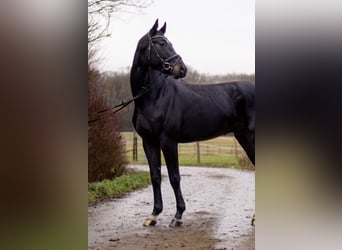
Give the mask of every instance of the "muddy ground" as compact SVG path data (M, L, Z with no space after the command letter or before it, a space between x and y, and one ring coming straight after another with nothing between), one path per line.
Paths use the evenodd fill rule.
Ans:
M152 249L182 249L186 250L211 249L239 249L244 250L255 249L255 229L251 224L251 217L255 212L255 176L254 171L214 168L192 167L181 167L181 185L186 205L186 210L183 215L183 225L178 228L169 228L168 225L176 211L175 198L167 177L167 172L164 166L162 170L163 175L162 188L164 211L159 215L157 225L152 227L142 227L144 220L152 211L153 203L152 188L151 186L129 194L125 197L104 202L88 207L88 249L97 250L118 249L125 250ZM130 166L139 169L148 170L148 166Z

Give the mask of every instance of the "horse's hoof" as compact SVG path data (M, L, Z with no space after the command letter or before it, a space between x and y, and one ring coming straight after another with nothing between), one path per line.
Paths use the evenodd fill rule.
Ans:
M153 226L157 224L157 216L149 215L151 216L147 217L143 225L146 226Z
M255 226L255 215L253 215L251 223L252 226Z
M183 221L179 219L173 218L170 223L169 226L170 227L177 227L182 225L183 223Z

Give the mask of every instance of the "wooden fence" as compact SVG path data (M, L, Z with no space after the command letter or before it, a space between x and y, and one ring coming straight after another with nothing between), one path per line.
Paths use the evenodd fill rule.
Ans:
M194 157L197 159L197 163L201 163L201 156L234 156L236 159L240 156L245 153L240 145L235 138L231 134L226 136L222 136L209 140L197 142L189 143L179 143L178 148L179 156L185 156ZM124 141L126 155L129 160L147 162L146 157L144 153L142 144L142 140L136 133L130 132L122 132L121 134Z

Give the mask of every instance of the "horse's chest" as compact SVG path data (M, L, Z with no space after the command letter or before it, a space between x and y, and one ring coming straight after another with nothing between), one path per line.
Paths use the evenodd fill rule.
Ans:
M156 112L137 112L137 114L135 124L136 129L140 136L144 137L145 136L152 136L154 137L159 135L162 128L163 122L163 117L160 113Z

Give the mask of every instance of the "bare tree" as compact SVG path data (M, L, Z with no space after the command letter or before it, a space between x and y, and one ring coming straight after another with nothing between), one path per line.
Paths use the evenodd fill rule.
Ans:
M113 14L117 12L125 12L129 11L133 7L135 12L140 9L146 7L152 3L152 0L88 0L88 44L90 47L97 41L103 38L110 36L109 27Z

